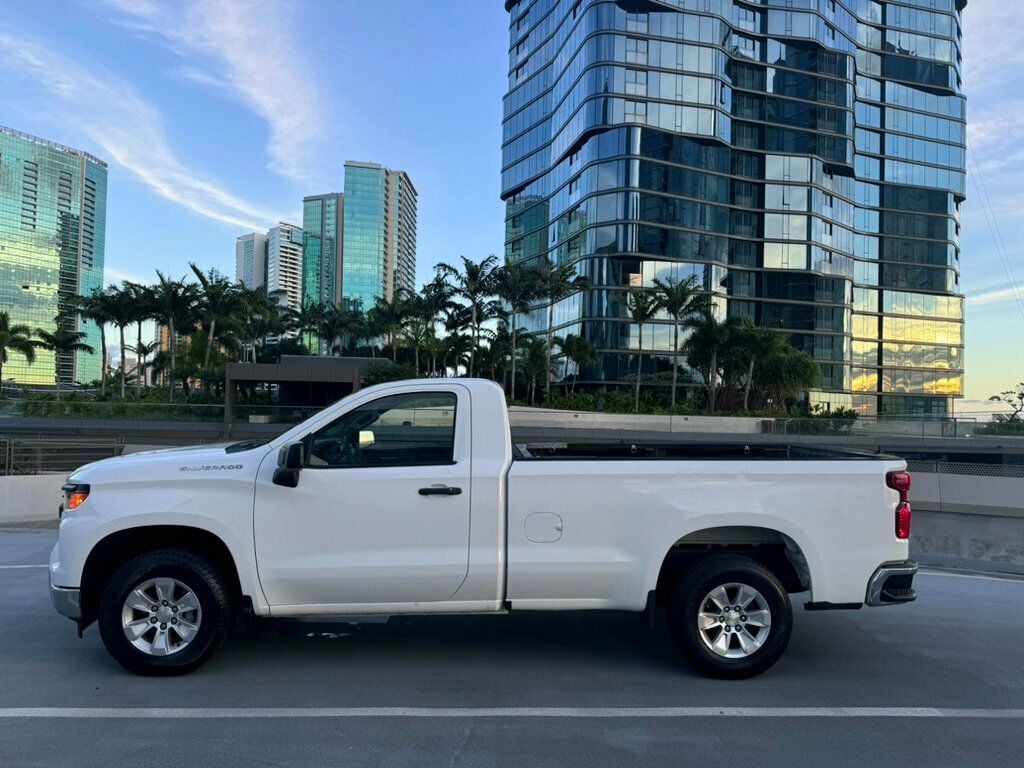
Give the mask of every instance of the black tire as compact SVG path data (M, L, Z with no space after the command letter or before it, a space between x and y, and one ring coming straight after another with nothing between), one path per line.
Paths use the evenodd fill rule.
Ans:
M235 608L233 596L221 571L201 556L183 549L162 549L145 553L129 561L116 572L107 585L101 599L98 616L99 631L104 644L114 659L131 672L141 675L168 676L185 674L202 665L214 654L231 631ZM185 647L169 655L155 656L138 649L129 640L122 625L122 610L128 595L137 587L154 578L171 578L187 586L198 600L202 616L196 634Z
M792 609L787 593L778 579L762 564L750 558L736 555L721 555L707 558L677 582L669 597L666 608L666 621L671 638L691 664L707 676L723 679L741 679L755 676L769 669L783 654L788 644L792 629ZM770 613L770 625L758 649L741 658L727 658L709 648L698 629L698 617L705 599L716 588L727 584L740 584L750 586L759 593ZM725 637L726 648L739 648L739 638Z

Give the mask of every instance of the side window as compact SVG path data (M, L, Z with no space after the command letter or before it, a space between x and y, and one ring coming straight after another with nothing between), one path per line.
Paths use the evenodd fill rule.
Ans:
M413 466L451 464L454 460L454 445L457 396L453 393L409 393L380 398L347 413L312 436L308 466L314 468Z

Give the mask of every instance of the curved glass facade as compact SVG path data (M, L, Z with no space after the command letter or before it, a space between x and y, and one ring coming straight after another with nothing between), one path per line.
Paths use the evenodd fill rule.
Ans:
M90 154L0 126L0 309L9 312L11 323L53 331L57 330L56 315L70 309L72 296L89 294L103 286L107 176L107 165ZM88 383L101 378L100 331L94 323L71 316L64 321L66 329L85 332L84 341L96 350L96 355L83 352L58 355L40 348L32 365L13 352L3 368L4 379L27 385L53 385L59 376L61 383Z
M620 382L636 370L637 329L627 320L626 291L659 278L696 276L725 316L748 316L759 325L783 329L822 366L822 385L811 401L867 413L945 415L962 391L963 301L959 293L959 208L965 193L965 100L961 91L961 12L965 0L761 0L510 0L509 90L504 101L502 195L506 203L506 259L517 262L551 258L590 278L594 288L558 304L554 314L559 333L584 333L599 350L599 362L583 372L590 382ZM671 325L665 320L644 326L645 373L671 367ZM539 307L526 321L533 330L545 328L547 311Z

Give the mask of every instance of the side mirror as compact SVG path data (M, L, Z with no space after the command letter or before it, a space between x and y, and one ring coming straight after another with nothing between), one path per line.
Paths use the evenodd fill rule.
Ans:
M358 434L358 443L360 449L366 449L372 447L375 443L375 436L373 431L369 430L360 430Z
M298 486L299 477L304 461L304 452L302 442L288 444L280 449L278 456L278 466L274 473L272 483L282 486L294 488Z

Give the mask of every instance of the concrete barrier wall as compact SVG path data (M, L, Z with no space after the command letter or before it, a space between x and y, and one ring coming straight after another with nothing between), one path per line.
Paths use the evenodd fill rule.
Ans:
M921 564L988 571L1024 574L1024 518L979 514L937 512L914 509L910 545L911 556Z
M58 508L62 499L61 488L66 478L66 473L55 474L0 476L0 524L15 522L32 522L57 519Z
M554 410L535 408L511 407L508 412L512 428L540 428L574 430L596 429L614 431L637 431L659 433L759 434L765 431L765 422L771 423L771 419L757 418L704 416L696 415L674 416L642 414L612 414L597 412Z

